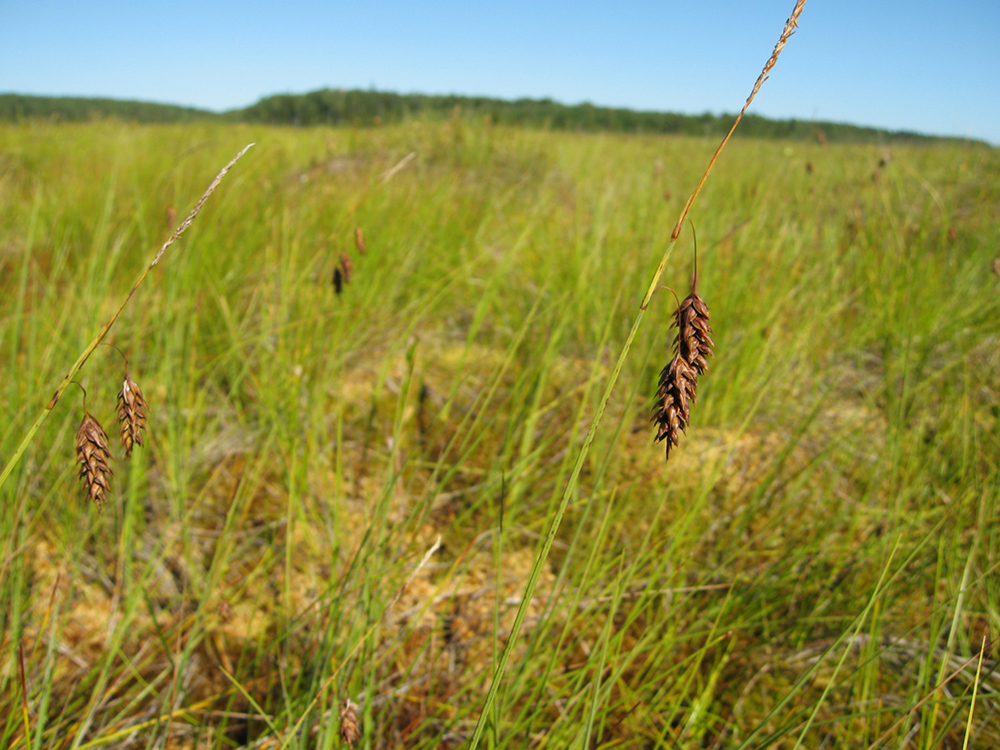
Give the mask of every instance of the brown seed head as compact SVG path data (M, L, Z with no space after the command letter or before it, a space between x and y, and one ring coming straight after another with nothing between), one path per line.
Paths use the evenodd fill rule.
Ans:
M660 374L652 420L657 426L655 442L665 441L667 460L671 449L679 444L680 433L686 430L690 420L690 409L696 399L697 379L707 371L707 359L713 355L714 343L711 338L712 331L707 303L693 290L675 311L672 326L678 329L673 344L674 356Z
M106 432L94 417L87 412L76 435L76 446L77 460L80 467L79 475L83 481L85 490L101 511L106 498L106 494L110 489L110 479L113 473L110 467L110 454Z
M353 263L350 257L345 253L341 253L340 258L340 266L342 270L344 284L350 283L353 272Z
M355 243L358 253L362 255L366 254L366 245L364 235L361 227L357 226L355 232Z
M349 698L345 698L342 702L339 714L340 724L340 734L342 741L351 747L361 736L357 713L358 706Z
M134 444L143 445L143 435L146 425L148 405L137 383L126 373L122 388L118 395L118 407L117 414L120 430L120 436L126 458L130 458Z

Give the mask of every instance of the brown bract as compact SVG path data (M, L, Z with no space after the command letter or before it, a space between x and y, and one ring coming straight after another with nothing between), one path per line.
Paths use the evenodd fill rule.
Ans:
M85 490L91 500L97 504L99 510L103 508L107 493L110 489L110 479L113 473L110 467L110 454L106 432L94 417L87 412L76 435L76 452L80 470L79 475L83 481Z
M143 445L143 434L146 424L148 409L148 405L137 383L126 373L122 388L118 395L118 405L117 416L119 424L121 440L126 458L130 458L134 444Z
M652 420L657 426L655 442L665 441L666 455L668 460L671 448L678 445L680 433L686 430L690 420L690 408L696 399L697 379L707 371L707 359L713 355L714 342L711 337L712 331L707 304L696 292L692 292L675 311L672 326L679 329L673 343L674 356L661 372Z

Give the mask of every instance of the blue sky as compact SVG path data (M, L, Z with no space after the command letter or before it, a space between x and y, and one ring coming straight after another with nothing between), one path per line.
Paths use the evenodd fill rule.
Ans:
M310 2L306 0L210 2L0 0L0 92L129 98L223 110L245 106L271 93L300 93L324 87L367 88L403 92L478 94L505 98L550 97L559 101L690 113L738 111L772 48L795 0L690 0L686 2L511 0L504 2ZM750 111L767 116L827 120L985 139L1000 146L1000 0L808 0L798 30Z

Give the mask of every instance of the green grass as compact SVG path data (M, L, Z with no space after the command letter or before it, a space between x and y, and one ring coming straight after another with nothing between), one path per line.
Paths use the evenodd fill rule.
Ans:
M0 493L0 747L21 748L120 747L152 748L339 747L337 711L345 696L361 705L362 747L457 748L468 744L535 557L677 216L717 143L698 139L531 132L460 121L358 130L116 124L0 126L0 458L5 464L73 361L115 309L169 232L168 207L183 217L221 166L247 142L257 141L149 277L106 340L125 351L152 410L147 446L115 466L114 490L103 513L85 503L74 464L73 435L84 413L78 388L66 391ZM658 372L668 359L673 295L658 291L645 315L581 472L500 689L481 747L958 748L999 742L997 651L989 644L976 682L981 642L1000 628L995 520L1000 510L1000 283L990 266L1000 252L1000 155L983 147L826 146L736 140L728 146L691 215L699 236L700 290L711 308L717 348L686 435L667 465L648 420ZM111 433L122 357L100 346L79 374L91 411ZM671 254L663 283L686 295L693 253L687 230ZM353 256L354 278L339 297L329 281L340 252ZM363 227L368 254L354 250L354 227ZM417 155L388 180L381 177L411 152Z

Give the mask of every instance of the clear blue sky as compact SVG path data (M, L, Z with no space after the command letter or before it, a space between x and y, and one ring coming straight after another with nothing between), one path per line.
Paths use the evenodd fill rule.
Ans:
M273 93L300 93L324 87L365 88L402 92L478 94L505 98L550 97L559 101L691 113L737 111L772 49L795 0L689 0L685 2L550 0L492 2L282 1L204 2L0 0L0 92L140 99L220 110L245 106ZM984 139L1000 146L1000 0L808 0L799 28L750 111L767 116L819 119Z

